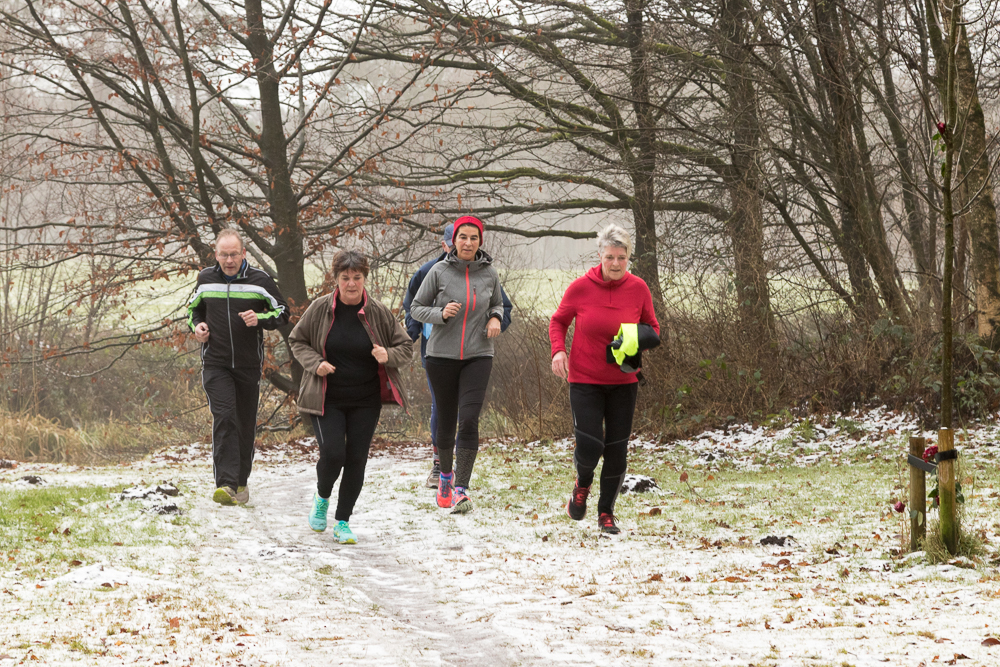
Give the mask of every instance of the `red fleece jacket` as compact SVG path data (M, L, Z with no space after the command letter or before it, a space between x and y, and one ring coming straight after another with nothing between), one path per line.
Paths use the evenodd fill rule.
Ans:
M650 290L643 280L629 273L617 281L605 281L599 264L576 280L568 287L550 323L549 330L552 355L566 350L565 340L568 329L575 317L576 322L569 362L569 381L575 383L610 385L634 383L638 381L636 374L622 372L619 366L606 362L606 347L616 336L622 323L642 323L651 325L659 335L660 329L653 308Z

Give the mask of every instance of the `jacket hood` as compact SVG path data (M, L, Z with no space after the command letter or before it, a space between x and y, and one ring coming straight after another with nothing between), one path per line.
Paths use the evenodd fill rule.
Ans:
M457 257L455 247L448 254L444 256L443 261L458 268L463 268L467 266L474 271L492 264L493 260L490 255L480 248L472 260L462 260Z
M626 283L632 274L626 271L621 279L612 281L606 281L603 277L602 267L599 263L585 274L588 279L605 289L615 289Z

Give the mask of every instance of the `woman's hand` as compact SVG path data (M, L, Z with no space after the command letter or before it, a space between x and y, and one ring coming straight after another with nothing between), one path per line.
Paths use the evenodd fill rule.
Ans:
M494 338L500 335L501 331L501 325L499 320L495 317L491 317L488 322L486 329L487 338Z
M443 309L442 314L443 319L447 320L454 316L458 314L462 307L462 304L456 301L452 301L447 304Z
M387 351L384 347L377 345L373 345L372 355L376 360L380 364L386 364L388 360L388 355Z
M325 377L327 375L335 372L335 367L328 362L324 360L320 364L316 370L316 374L321 377Z
M564 351L560 351L553 356L551 364L552 372L559 377L565 380L568 378L568 354Z

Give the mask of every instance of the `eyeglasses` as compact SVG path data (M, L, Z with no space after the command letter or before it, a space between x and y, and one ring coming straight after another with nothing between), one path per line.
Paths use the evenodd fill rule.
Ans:
M239 252L237 253L217 253L217 257L223 260L230 259L234 259L238 258L242 256L243 252Z

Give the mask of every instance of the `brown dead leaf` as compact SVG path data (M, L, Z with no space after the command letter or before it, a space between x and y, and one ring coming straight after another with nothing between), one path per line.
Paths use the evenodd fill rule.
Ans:
M989 637L981 642L981 645L989 647L1000 645L1000 639L993 637Z
M179 629L180 625L180 617L175 617L168 620L169 627L172 629Z
M78 560L73 560L68 564L71 566L77 566L82 565L82 562Z
M685 575L678 578L678 581L683 582L690 582L691 580L690 576Z
M682 472L679 478L680 482L684 483L688 481L689 477L687 472Z
M663 577L661 573L656 573L652 575L651 575L648 580L650 582L657 582L662 581Z
M745 583L746 580L736 576L730 576L725 577L724 581L731 583Z
M657 516L662 514L662 509L658 507L654 507L649 510L649 516Z

